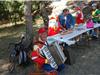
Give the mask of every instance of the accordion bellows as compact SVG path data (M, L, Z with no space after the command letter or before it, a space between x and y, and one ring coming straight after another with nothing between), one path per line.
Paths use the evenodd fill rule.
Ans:
M65 62L66 58L60 46L57 42L52 42L52 44L48 46L44 46L43 45L42 50L47 59L51 61L50 64L53 68L57 69L58 67L58 65L63 64Z

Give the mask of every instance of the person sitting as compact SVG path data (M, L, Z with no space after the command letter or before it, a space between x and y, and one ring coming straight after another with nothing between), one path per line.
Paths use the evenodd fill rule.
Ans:
M66 30L74 28L75 22L75 21L74 17L70 14L68 9L64 9L62 14L60 15L59 16L59 21L61 25L65 28L66 28Z
M100 23L100 5L98 3L97 8L97 10L96 8L93 14L92 13L93 18L92 18L95 24L96 23Z
M59 22L60 21L57 21L55 17L51 17L48 24L48 36L52 36L58 34L62 29L60 28L62 28Z
M92 19L94 23L100 23L100 5L98 3L97 8L98 9L95 9L94 13L92 15ZM98 38L99 36L100 30L99 32L100 28L100 27L95 29L94 29L93 33L92 31L93 38Z
M83 13L82 12L80 8L78 6L76 9L77 12L76 17L76 24L79 24L77 25L84 23Z
M77 27L82 25L84 22L83 14L80 8L81 7L77 7L75 8L76 12L76 25ZM79 39L83 36L81 35L80 35L75 38L76 42L80 41L82 39Z
M50 63L51 61L46 58L42 50L41 49L45 44L46 46L47 34L47 29L46 31L45 27L41 27L43 28L40 28L38 32L39 36L38 40L36 41L34 41L34 51L32 51L31 56L32 61L36 63L37 63L39 69L43 69L43 70L48 72L53 71L57 70L56 69L52 67L51 67ZM60 64L62 65L58 65L58 71L60 68L60 70L64 68L64 64ZM36 37L36 39L37 39L37 38Z
M47 32L45 28L43 27L44 28L40 28L38 32L39 36L39 38L35 38L38 40L36 41L35 39L34 44L33 50L35 51L32 51L31 56L32 56L31 59L34 60L32 61L37 63L39 69L45 69L43 70L50 71L55 69L53 68L49 65L49 62L51 62L47 60L44 55L42 51L41 52L41 47L42 49L43 45L45 45L46 40L47 36ZM48 68L49 66L49 70Z

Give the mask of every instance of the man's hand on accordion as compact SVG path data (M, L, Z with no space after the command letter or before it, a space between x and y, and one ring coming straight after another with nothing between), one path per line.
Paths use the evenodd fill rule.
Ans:
M51 62L50 60L46 59L45 58L45 63L48 64L52 63Z

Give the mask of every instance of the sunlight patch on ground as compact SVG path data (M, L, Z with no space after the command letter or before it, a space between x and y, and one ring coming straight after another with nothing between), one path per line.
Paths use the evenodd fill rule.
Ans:
M7 63L7 60L1 59L0 60L0 72L3 71L9 70L8 69L9 63Z
M0 25L0 29L7 27L11 27L15 25L15 23L10 23L6 24ZM17 24L23 24L24 22L22 20L21 22L17 22Z
M8 66L10 65L8 62L7 64L3 64L1 67L2 70L8 70Z
M14 35L18 32L14 32L8 33L10 32L6 32L4 33L0 33L0 38L8 36Z
M21 39L22 34L26 34L22 32L18 33L15 33L17 34L11 37L15 38L19 38L20 37Z

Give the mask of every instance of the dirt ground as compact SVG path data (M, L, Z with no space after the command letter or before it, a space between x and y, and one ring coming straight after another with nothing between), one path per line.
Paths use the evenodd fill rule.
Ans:
M60 75L100 75L100 38L97 40L91 40L89 44L89 46L85 40L83 44L83 41L79 43L78 47L77 45L72 46L68 48L71 58L72 65L71 66L67 65L66 64L66 68L62 71L61 70Z
M96 40L91 40L88 45L87 41L82 41L78 43L80 44L76 45L73 45L69 47L68 46L68 50L70 54L72 65L70 66L65 64L66 68L65 66L65 69L60 72L59 71L59 75L100 75L100 70L99 72L100 68L100 38ZM10 73L8 72L8 68L7 68L9 64L8 60L8 56L9 52L7 48L8 48L8 44L11 42L15 42L19 40L21 33L23 33L25 30L25 26L21 25L19 26L18 26L7 28L0 29L0 75L28 75L29 72L34 69L34 65L33 64L29 64L24 67L18 67L14 73ZM36 28L33 29L36 31Z

